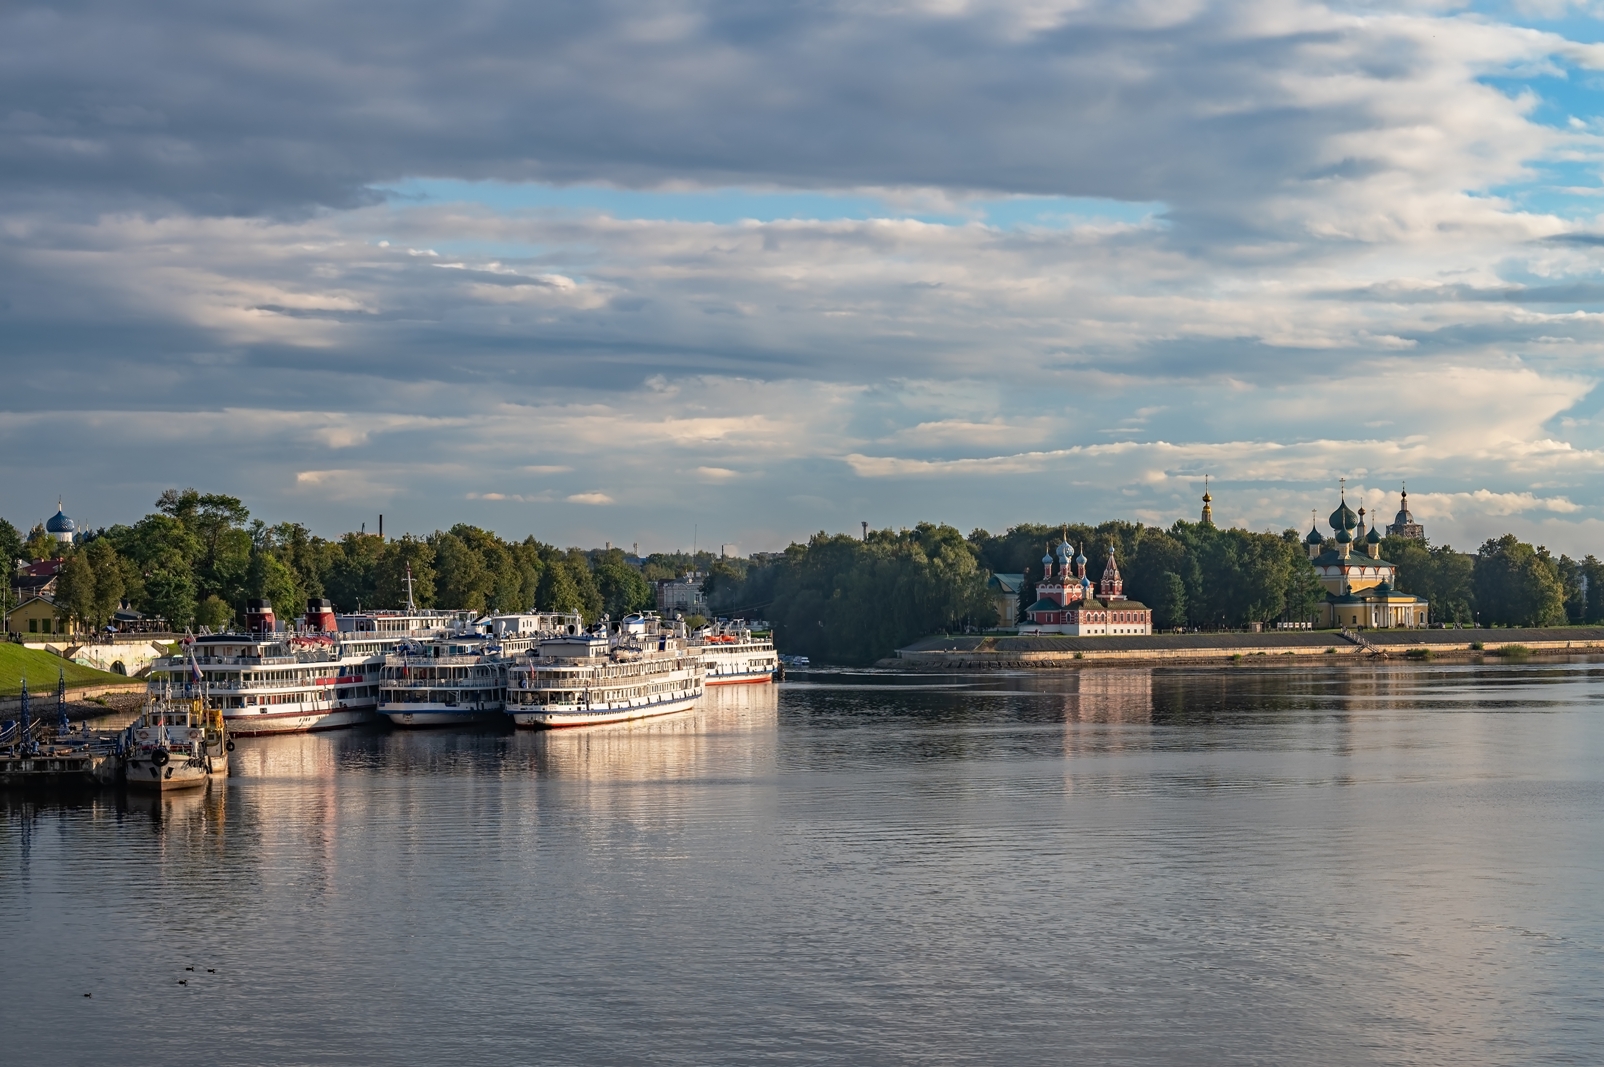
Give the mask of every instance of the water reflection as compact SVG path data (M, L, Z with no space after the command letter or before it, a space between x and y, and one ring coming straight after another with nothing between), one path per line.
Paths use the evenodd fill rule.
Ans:
M226 1037L207 1052L223 1063L437 1063L708 1064L1101 1063L1138 1065L1594 1062L1604 1028L1604 931L1594 902L1604 893L1604 674L1593 664L1387 664L1108 669L939 676L817 671L785 686L715 689L697 711L673 718L571 731L365 729L239 741L228 781L189 795L0 797L0 942L20 965L0 969L5 1018L49 1022L8 1028L7 1062L156 1064L174 1058L172 1034L151 1019L214 1020Z

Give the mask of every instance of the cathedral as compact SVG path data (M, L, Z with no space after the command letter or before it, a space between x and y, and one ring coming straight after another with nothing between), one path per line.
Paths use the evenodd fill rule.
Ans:
M1346 503L1344 489L1338 507L1328 518L1334 536L1327 540L1314 525L1304 540L1308 555L1328 593L1320 606L1319 628L1424 628L1428 622L1428 603L1425 599L1395 590L1397 566L1379 557L1383 535L1375 525L1366 526L1364 508L1355 513ZM1408 511L1405 491L1395 523L1387 529L1392 536L1424 538L1424 531Z
M1038 600L1026 610L1027 621L1018 627L1021 634L1055 633L1075 636L1092 635L1135 635L1152 633L1152 610L1141 603L1124 598L1123 584L1111 545L1099 584L1095 588L1086 573L1088 561L1084 555L1069 545L1066 538L1057 548L1056 555L1050 548L1042 560L1043 576L1036 586Z

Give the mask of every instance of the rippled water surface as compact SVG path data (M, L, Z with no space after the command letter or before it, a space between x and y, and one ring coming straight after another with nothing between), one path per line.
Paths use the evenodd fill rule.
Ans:
M0 1062L143 1064L1505 1064L1604 1063L1604 663L1490 667L1154 670L942 677L818 672L777 687L716 690L701 711L644 725L551 733L360 730L239 742L230 782L199 796L0 799Z

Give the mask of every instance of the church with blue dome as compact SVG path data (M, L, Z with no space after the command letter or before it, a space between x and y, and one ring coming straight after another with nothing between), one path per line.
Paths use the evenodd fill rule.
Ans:
M1416 628L1428 625L1428 602L1422 598L1396 590L1397 566L1379 556L1383 535L1374 523L1367 526L1363 507L1356 512L1346 504L1344 487L1338 507L1327 519L1333 534L1329 539L1321 534L1316 523L1304 539L1308 556L1328 594L1321 605L1320 628ZM1406 496L1394 527L1409 531L1394 536L1423 537L1423 530L1408 513Z
M1018 627L1021 634L1057 633L1075 636L1152 634L1151 610L1145 605L1123 597L1123 583L1111 544L1099 583L1094 587L1087 574L1088 560L1084 554L1069 544L1066 537L1055 550L1050 547L1042 559L1043 577L1036 585L1037 599L1026 611L1026 621Z
M58 499L58 511L45 522L45 530L50 539L62 544L71 544L75 539L77 530L75 522L65 514L60 501Z

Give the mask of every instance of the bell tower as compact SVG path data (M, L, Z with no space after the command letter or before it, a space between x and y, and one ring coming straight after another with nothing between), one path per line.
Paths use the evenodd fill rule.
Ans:
M1203 506L1200 520L1201 524L1210 527L1214 526L1212 510L1212 497L1208 486L1209 476L1205 475L1205 492L1202 498Z

